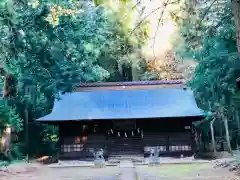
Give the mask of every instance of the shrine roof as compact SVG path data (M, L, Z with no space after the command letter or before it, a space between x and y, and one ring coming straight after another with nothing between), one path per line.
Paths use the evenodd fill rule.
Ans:
M149 88L145 89L135 89L129 90L125 89L119 90L112 90L90 91L84 91L60 94L60 100L56 99L54 105L52 112L50 114L36 120L39 121L69 121L92 120L102 120L125 119L159 118L182 117L196 117L203 116L203 112L198 108L192 91L184 88Z

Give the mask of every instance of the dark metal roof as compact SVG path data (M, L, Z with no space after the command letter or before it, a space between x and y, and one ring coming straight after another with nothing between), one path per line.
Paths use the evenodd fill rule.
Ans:
M79 87L99 87L116 86L130 86L147 85L156 85L173 84L182 84L185 82L182 80L157 80L153 81L135 81L119 82L103 82L87 83L83 83L79 84L78 88Z
M195 116L202 116L203 114L201 110L197 107L192 91L178 88L154 88L156 89L132 90L115 90L93 91L78 92L68 93L60 95L61 100L56 100L52 112L48 115L37 120L39 121L54 121L77 120L117 119L146 118L182 117Z

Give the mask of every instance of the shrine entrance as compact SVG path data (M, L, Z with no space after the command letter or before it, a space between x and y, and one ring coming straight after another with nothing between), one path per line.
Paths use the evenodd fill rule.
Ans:
M114 138L122 139L122 138L126 140L126 139L137 138L142 138L143 136L143 130L138 127L137 128L136 120L117 120L112 122L113 125L111 129L108 130L108 137L111 138L111 137Z
M143 156L143 145L142 141L143 135L143 130L137 127L136 121L134 120L114 120L113 123L112 130L111 128L108 132L108 138L109 146L108 144L110 158L111 157L132 156L140 155Z

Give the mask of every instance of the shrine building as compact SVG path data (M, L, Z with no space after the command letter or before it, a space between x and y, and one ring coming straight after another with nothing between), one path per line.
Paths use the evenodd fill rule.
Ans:
M51 113L37 120L42 123L57 125L59 128L59 153L61 159L78 159L93 158L92 150L104 149L104 158L111 158L125 156L140 156L145 157L149 156L151 148L158 147L159 151L159 156L192 156L196 150L196 145L192 123L203 119L203 112L198 108L192 91L184 86L182 81L175 81L140 81L124 82L88 83L82 84L71 93L60 93L60 99L56 99Z

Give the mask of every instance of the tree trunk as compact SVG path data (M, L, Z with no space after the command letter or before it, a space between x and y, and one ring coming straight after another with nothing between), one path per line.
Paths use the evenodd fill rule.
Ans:
M1 68L1 75L3 75L5 76L4 81L3 93L2 97L4 98L8 98L13 97L16 95L16 82L14 77L10 74L5 73L3 68L2 70ZM11 130L10 132L5 132L3 137L4 139L3 147L3 151L4 155L10 159L11 159L11 141ZM8 106L7 100L5 105ZM7 129L9 128L8 126ZM6 131L6 129L4 130Z
M236 32L237 48L239 54L240 52L240 0L232 0L232 9L234 17L235 24L236 28Z
M0 146L0 152L4 154L6 158L7 156L10 160L11 158L11 152L10 154L11 150L11 129L10 131L9 127L4 127L3 132L1 139Z
M133 66L132 67L132 80L135 81L139 81L140 79L140 75L138 70L137 67Z
M6 73L2 68L3 73L2 71L2 74L4 77L3 95L3 98L15 97L16 95L16 80L13 75Z
M227 117L223 117L224 119L223 120L224 122L225 132L227 144L229 153L233 154L232 153L232 150L230 140L229 131L228 126L228 122L226 118Z
M239 146L238 142L239 136L240 125L239 118L239 114L238 110L236 110L236 114L237 128L237 133L236 144L237 150L239 150Z
M216 146L214 134L214 130L213 125L215 120L211 121L210 123L211 137L213 150L214 154L215 155L217 151L216 150Z
M1 75L5 76L4 79L4 84L2 92L3 92L2 97L3 98L7 98L11 96L12 85L14 84L13 81L13 77L10 75L5 73L4 69L2 67L1 70ZM4 129L4 133L2 138L5 140L2 142L2 146L1 150L4 154L4 155L10 159L11 154L9 153L11 150L11 131L10 133L6 132L6 129ZM6 101L6 106L8 105ZM6 125L5 123L4 125Z

